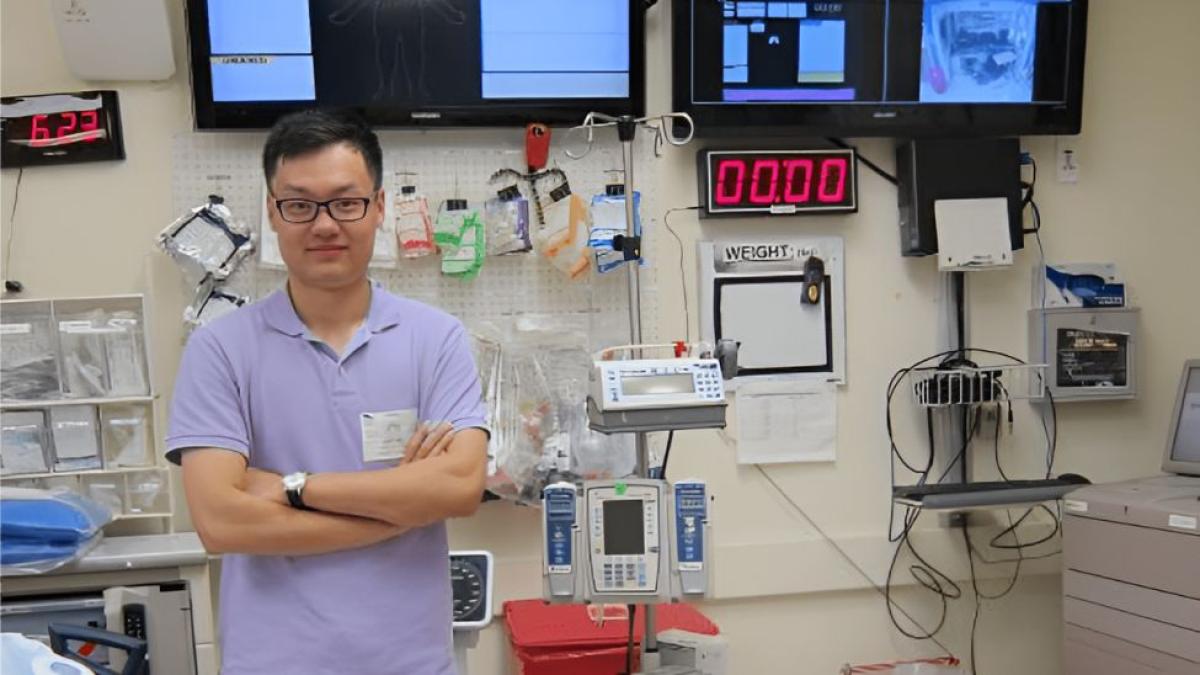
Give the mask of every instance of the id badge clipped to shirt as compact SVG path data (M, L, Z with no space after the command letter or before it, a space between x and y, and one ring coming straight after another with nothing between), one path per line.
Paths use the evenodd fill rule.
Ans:
M401 460L404 456L405 446L415 430L417 422L417 411L413 409L377 412L365 412L360 414L363 459L364 463Z

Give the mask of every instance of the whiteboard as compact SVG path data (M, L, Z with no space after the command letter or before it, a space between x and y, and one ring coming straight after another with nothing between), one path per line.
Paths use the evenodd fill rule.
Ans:
M803 283L799 281L786 281L766 277L759 281L720 284L720 337L739 341L738 362L739 369L790 369L822 367L829 363L827 310L828 294L823 288L819 305L802 303Z

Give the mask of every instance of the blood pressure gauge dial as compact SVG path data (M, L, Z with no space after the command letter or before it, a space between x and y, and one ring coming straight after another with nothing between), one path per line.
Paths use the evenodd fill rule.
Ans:
M484 573L477 564L469 560L456 558L451 560L451 578L454 604L453 613L454 621L468 621L475 618L484 601L485 587L485 578Z

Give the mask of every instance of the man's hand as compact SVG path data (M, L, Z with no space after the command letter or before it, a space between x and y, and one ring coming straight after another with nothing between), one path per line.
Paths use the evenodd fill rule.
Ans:
M401 463L409 463L438 456L446 452L454 435L454 428L448 421L439 424L425 423L419 425L406 445L405 456ZM282 475L273 472L254 468L246 468L244 484L242 486L243 491L253 496L283 505L289 505L282 482Z
M404 458L401 463L405 464L440 455L446 452L455 434L453 426L448 422L435 423L427 422L418 425L413 434L406 445Z
M281 475L273 472L252 468L247 468L245 476L245 480L242 487L243 491L253 496L283 505L289 505L284 489Z

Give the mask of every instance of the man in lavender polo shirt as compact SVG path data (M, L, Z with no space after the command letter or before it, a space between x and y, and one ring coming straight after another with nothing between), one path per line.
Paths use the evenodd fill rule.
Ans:
M380 143L359 119L312 111L281 118L269 135L263 153L270 219L289 273L286 288L194 332L185 348L171 409L168 458L182 464L184 485L194 525L208 551L223 554L220 624L223 675L452 674L451 592L445 519L473 514L483 489L487 444L480 384L461 322L434 308L390 294L367 279L367 267L385 211Z

